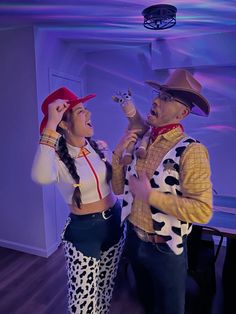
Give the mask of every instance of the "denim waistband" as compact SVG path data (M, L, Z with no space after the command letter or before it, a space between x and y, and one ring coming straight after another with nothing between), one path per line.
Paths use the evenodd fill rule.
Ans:
M92 213L88 214L81 215L72 213L69 214L69 216L71 219L72 220L83 220L92 219L101 218L105 219L105 220L110 218L114 213L114 212L120 208L120 203L118 199L117 200L113 207L107 209L101 212Z

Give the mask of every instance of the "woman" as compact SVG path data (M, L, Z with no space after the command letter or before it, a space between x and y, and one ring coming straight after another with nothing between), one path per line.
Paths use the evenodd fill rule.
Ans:
M120 225L121 208L119 202L112 192L110 185L112 170L111 166L106 159L103 151L99 149L97 143L91 139L93 132L90 118L92 114L84 107L84 103L96 95L89 95L80 99L67 88L62 87L51 94L45 99L42 105L42 111L44 115L40 128L41 138L32 169L32 179L38 183L43 184L56 183L70 210L69 216L62 236L64 247L68 277L68 283L69 313L83 313L104 314L109 312L114 282L124 242L124 233Z

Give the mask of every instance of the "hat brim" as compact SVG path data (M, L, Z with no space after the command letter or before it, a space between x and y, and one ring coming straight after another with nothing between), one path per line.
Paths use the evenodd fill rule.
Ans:
M69 101L66 103L69 103L69 106L66 111L70 110L75 106L80 103L84 103L89 100L97 96L95 95L97 94L90 94L82 98L78 98L74 100ZM43 118L42 122L41 120L40 129L40 133L41 135L43 131L46 126L48 119L48 115L46 114Z
M181 88L172 88L167 85L162 85L152 81L145 81L145 83L157 90L160 90L169 91L173 94L181 99L185 100L192 105L192 108L190 108L190 112L197 115L204 116L208 116L210 112L210 106L207 100L200 94L192 90L185 89Z
M95 95L97 94L90 94L82 98L78 98L74 100L69 101L66 103L70 104L70 105L67 110L70 110L71 109L76 105L80 103L84 103L89 100L97 96Z

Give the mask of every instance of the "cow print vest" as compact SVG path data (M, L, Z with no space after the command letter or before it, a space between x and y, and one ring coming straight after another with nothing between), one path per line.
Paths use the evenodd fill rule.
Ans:
M197 141L188 137L186 137L181 140L166 154L158 168L155 171L150 181L152 187L163 193L172 194L182 196L181 189L179 182L179 162L182 154L188 145ZM171 250L177 255L183 253L183 240L190 232L192 228L192 224L187 222L182 221L174 217L163 212L157 208L150 206L151 214L153 222L153 226L155 233L164 237ZM130 214L133 201L133 197L129 190L129 177L133 175L137 175L135 168L136 162L136 157L134 153L134 158L132 162L127 168L126 175L122 208L122 222Z

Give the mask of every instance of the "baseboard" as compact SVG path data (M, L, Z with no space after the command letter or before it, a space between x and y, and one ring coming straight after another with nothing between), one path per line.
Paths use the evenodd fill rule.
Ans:
M43 249L35 247L22 244L14 242L4 240L0 239L0 246L22 252L35 255L42 257L48 257L56 251L59 245L59 243L57 243L53 244L50 248L46 249Z

